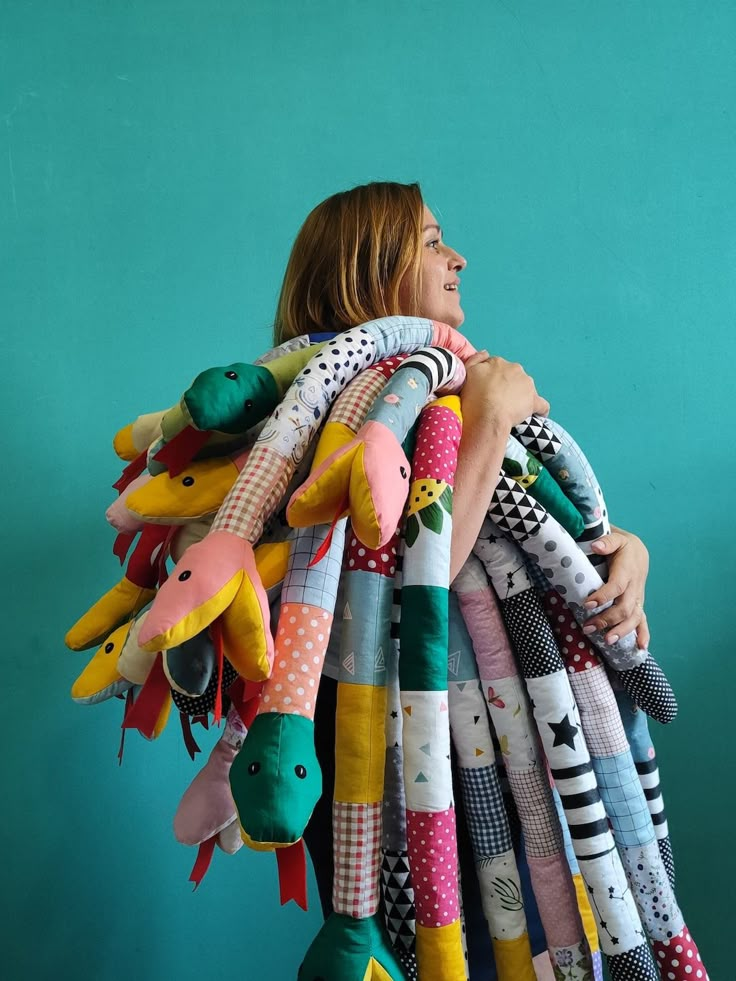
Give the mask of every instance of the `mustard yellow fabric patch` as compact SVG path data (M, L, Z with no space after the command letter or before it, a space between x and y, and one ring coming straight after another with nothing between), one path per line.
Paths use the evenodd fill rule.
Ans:
M385 761L385 732L386 688L366 685L339 683L337 698L336 731L341 735L336 750L335 800L348 803L372 803L382 799Z
M519 937L507 940L494 938L492 942L498 977L501 981L512 981L536 981L536 974L528 935L526 933Z
M586 889L582 875L578 872L572 876L575 887L577 902L583 924L584 932L589 944L592 953L597 952L600 948L594 915L591 908Z
M459 419L462 423L461 401L459 396L455 395L448 395L434 400L428 404L431 406L445 407L451 410Z
M240 472L229 457L202 460L191 463L173 479L167 472L156 475L138 490L131 492L126 501L127 510L146 522L156 524L184 524L217 512Z
M141 451L137 450L133 441L133 424L131 423L117 432L113 439L113 448L118 457L125 461L131 461L137 457Z
M156 590L140 587L125 577L105 594L82 616L66 634L65 641L66 646L73 650L85 650L101 642L123 621L128 621L154 598Z
M84 704L93 704L117 693L117 690L123 687L124 680L117 667L118 659L130 631L131 623L127 622L119 627L109 635L88 663L71 688L71 698L77 702Z
M287 509L287 519L291 527L309 527L316 524L329 524L337 517L347 513L348 493L353 462L358 446L357 442L351 447L347 448L320 475L313 472L309 479L292 498Z
M263 588L267 590L285 578L290 548L290 542L285 542L265 543L256 547L254 553L256 564Z
M241 575L239 585L230 602L222 612L220 621L222 630L224 653L238 674L246 680L257 682L267 680L271 671L265 633L271 629L269 623L264 623L262 610L254 587L247 575Z
M371 957L364 975L363 981L396 981L383 967L380 963Z
M332 453L346 445L355 437L355 432L344 423L327 421L317 445L311 468L312 472L316 471Z
M365 465L365 445L361 443L358 448L350 478L350 513L352 526L357 536L364 545L371 549L375 549L383 545L379 520L374 500L374 494L369 481Z
M424 981L465 981L465 961L462 948L460 920L435 929L416 924L416 948L419 977Z
M154 728L152 739L157 739L165 729L170 717L173 701L170 694L168 695L161 709Z

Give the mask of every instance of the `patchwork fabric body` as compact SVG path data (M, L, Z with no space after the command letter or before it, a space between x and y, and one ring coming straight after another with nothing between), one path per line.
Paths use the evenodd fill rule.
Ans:
M449 590L454 475L462 425L458 399L472 347L455 330L422 318L388 317L333 335L294 339L250 365L238 363L201 372L176 407L143 416L115 436L115 447L128 464L116 486L121 496L107 511L125 574L67 633L68 647L97 650L71 691L76 702L89 705L118 695L125 700L124 726L155 739L175 707L191 758L200 752L191 725L228 718L223 735L181 802L175 822L177 838L200 849L191 878L198 885L215 851L247 853L242 844L276 853L282 899L306 905L303 830L323 789L313 738L314 709L334 621L340 621L334 798L332 802L333 912L319 932L299 968L300 979L462 981L467 975L451 761L454 755L481 899L499 979L532 981L534 975L514 822L520 823L531 884L555 976L577 981L602 978L602 953L613 981L705 978L707 973L674 894L675 870L657 763L645 715L667 723L677 714L675 697L660 666L629 634L612 645L581 630L593 614L584 602L606 580L607 565L589 546L611 528L601 488L580 447L556 421L532 417L515 428L475 551Z

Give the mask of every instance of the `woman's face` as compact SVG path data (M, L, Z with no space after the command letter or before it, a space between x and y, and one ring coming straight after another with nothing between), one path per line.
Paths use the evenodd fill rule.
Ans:
M466 260L442 240L442 232L434 215L425 204L423 221L419 315L423 317L445 323L455 328L459 328L465 319L460 303L459 272L467 266Z

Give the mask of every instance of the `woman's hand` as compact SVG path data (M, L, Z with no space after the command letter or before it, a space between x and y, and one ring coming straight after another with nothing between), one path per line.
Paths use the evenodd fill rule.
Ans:
M646 616L643 609L646 583L649 566L649 553L643 542L636 536L622 529L612 527L611 533L592 543L592 548L597 554L609 557L609 578L607 583L589 597L585 604L586 609L594 609L612 600L614 605L587 621L584 633L591 633L596 630L606 631L605 642L611 644L632 630L636 631L638 647L648 649L650 637Z
M527 375L522 366L499 357L490 357L487 351L480 351L470 357L465 364L467 377L461 393L464 434L467 428L471 433L477 429L490 429L507 433L512 427L534 413L545 415L549 413L549 403L537 394L533 379Z

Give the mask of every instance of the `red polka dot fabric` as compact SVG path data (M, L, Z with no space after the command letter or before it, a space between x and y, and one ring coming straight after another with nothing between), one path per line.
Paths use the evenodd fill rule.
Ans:
M424 927L442 927L459 919L457 872L456 826L454 807L443 811L430 813L406 809L408 849L413 871L412 882L415 892L416 921Z
M412 476L414 480L430 478L446 481L450 486L454 486L454 476L457 459L457 449L461 434L461 424L456 414L444 405L434 405L424 410L412 463Z
M667 981L708 981L709 977L697 948L686 926L678 935L667 942L655 941L653 947L661 978Z
M564 600L555 590L548 590L544 596L544 607L556 638L567 671L571 674L584 671L597 666L602 662L575 619Z
M409 356L405 354L401 354L388 358L384 359L372 366L371 370L375 371L384 376L387 380L391 378L399 364Z
M375 550L368 548L361 543L352 532L348 534L346 556L344 566L349 571L364 571L378 574L391 578L395 575L397 550L399 539L398 530L384 547Z

